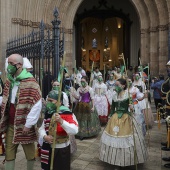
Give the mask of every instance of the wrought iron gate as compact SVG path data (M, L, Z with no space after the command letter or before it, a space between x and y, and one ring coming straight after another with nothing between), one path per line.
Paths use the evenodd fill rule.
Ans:
M59 13L58 12L57 8L55 8L54 11L53 16L54 14L54 20L52 21L52 25L54 25L50 28L46 28L46 25L41 21L38 31L32 30L32 32L28 34L13 40L7 43L7 47L6 54L7 57L11 55L12 54L19 54L29 59L33 66L33 74L39 83L41 87L43 97L47 97L46 96L51 89L51 80L55 78L57 78L59 70L60 64L60 59L63 55L64 47L64 30L59 27L59 26L61 22L58 18Z

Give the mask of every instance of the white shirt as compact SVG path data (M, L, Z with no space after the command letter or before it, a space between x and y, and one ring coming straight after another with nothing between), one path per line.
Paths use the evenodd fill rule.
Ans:
M66 132L68 135L74 135L78 133L78 124L77 120L74 114L73 115L73 119L77 124L76 126L74 123L68 123L67 121L63 120L63 124L61 126ZM43 139L44 136L47 135L45 129L44 124L44 120L41 126L38 131L39 133L39 137ZM70 143L70 141L60 144L56 144L56 147L54 148L62 148L67 147Z
M82 69L80 72L82 76L86 76L86 74L85 70Z
M138 99L143 98L144 94L140 92L138 88L133 86L130 88L129 87L129 92L131 95L136 94L136 99Z
M69 100L67 94L65 92L61 92L63 93L63 105L67 107L69 107Z

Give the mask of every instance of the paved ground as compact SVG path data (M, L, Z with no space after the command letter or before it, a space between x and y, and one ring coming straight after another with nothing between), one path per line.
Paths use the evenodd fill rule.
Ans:
M126 167L122 168L116 167L100 161L98 158L99 152L99 145L100 137L102 132L96 137L92 138L81 141L77 139L76 138L78 148L76 153L72 155L72 157L71 170L136 170L136 166L130 167ZM152 129L149 130L149 132L146 137L146 142L148 143L148 147L149 157L146 163L142 165L138 165L137 168L139 170L163 170L167 169L163 167L164 162L161 161L161 157L170 154L169 152L161 152L161 147L160 143L166 139L166 131L165 124L163 123L161 124L161 128L159 131L156 123L155 123ZM15 170L26 170L26 162L24 154L21 147L19 147L17 155L16 164ZM40 163L39 158L37 158L35 164L35 170L40 170ZM2 163L1 163L4 158L1 155L0 160L0 170L4 170ZM154 112L156 111L152 105L153 111Z

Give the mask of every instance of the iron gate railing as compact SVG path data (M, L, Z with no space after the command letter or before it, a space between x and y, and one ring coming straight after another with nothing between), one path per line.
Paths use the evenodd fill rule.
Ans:
M57 8L55 8L53 13L54 17L54 19L52 22L52 29L50 28L46 28L46 25L41 21L40 25L38 30L32 30L32 32L27 35L14 39L8 42L7 45L6 55L7 57L11 55L12 54L16 54L16 53L28 58L32 64L33 66L33 74L39 83L41 87L43 97L47 97L46 96L51 89L51 80L55 78L57 78L60 67L60 59L63 55L64 49L64 29L61 29L59 26L61 22L58 18L59 13L58 12Z

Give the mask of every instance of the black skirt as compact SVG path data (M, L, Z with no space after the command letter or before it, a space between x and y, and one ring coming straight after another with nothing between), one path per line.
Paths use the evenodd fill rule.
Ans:
M70 170L70 144L69 146L62 148L55 148L54 156L53 169L54 170ZM42 170L50 170L51 157L52 149L50 145L46 143L43 143L41 155L41 166ZM48 160L45 160L44 162L44 158L48 158ZM48 155L45 155L46 154Z

